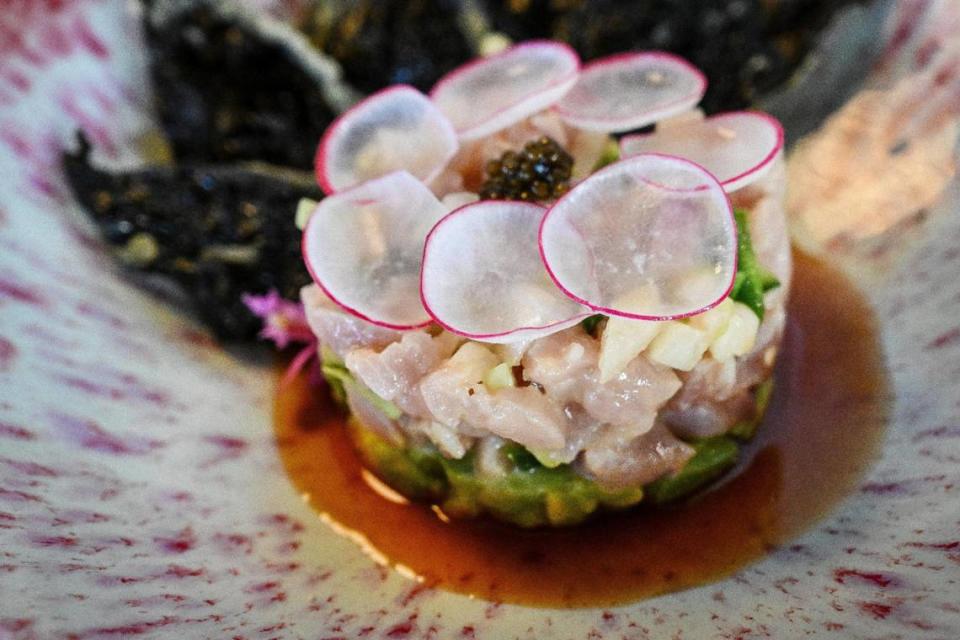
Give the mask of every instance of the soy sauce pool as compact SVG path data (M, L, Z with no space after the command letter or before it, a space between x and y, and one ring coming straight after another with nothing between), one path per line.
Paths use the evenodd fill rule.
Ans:
M375 491L376 481L362 468L343 427L344 417L323 394L311 393L303 378L278 394L275 410L277 438L285 467L297 489L310 495L311 504L344 527L360 532L382 556L417 573L428 585L492 600L550 607L602 606L632 601L719 580L781 545L823 517L851 492L880 449L888 415L888 388L875 325L865 299L838 273L804 255L796 255L787 329L777 366L775 390L767 415L754 441L742 450L741 462L722 484L678 506L667 508L644 507L603 517L570 529L525 531L490 521L444 522L425 505L399 503Z

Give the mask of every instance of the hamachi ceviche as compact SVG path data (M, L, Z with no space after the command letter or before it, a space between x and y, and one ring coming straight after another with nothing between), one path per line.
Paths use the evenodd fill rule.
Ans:
M773 364L784 328L791 259L783 209L784 177L781 125L766 114L739 111L705 118L696 107L706 89L705 76L681 58L658 52L625 53L582 65L574 51L558 43L537 40L454 69L426 95L409 86L394 86L371 96L337 119L324 134L316 154L316 175L327 197L301 205L304 259L314 283L301 292L306 321L316 338L326 380L351 411L351 434L367 465L402 494L436 503L449 517L486 514L523 526L574 524L600 509L677 499L718 477L736 461L740 441L751 437L769 397ZM260 304L274 338L288 325Z

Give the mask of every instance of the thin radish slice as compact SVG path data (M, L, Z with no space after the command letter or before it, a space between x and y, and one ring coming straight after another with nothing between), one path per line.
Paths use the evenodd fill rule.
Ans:
M531 41L513 47L499 54L468 63L452 71L439 80L430 92L430 97L452 123L462 141L478 139L505 128L556 103L569 91L576 81L580 63L578 55L568 45L546 41Z
M398 170L404 170L427 183L439 174L448 161L454 156L459 146L451 123L427 97L412 87L400 85L379 92L362 101L339 117L324 134L317 151L315 162L317 179L324 191L331 194Z
M690 316L715 306L730 293L736 269L737 235L730 201L715 178L700 166L672 155L645 154L619 161L593 174L553 205L544 217L539 237L541 255L548 271L559 287L571 298L603 314L647 320L662 320Z
M663 52L622 53L596 60L584 67L576 84L555 107L561 118L577 128L595 131L612 132L625 131L645 126L694 107L703 96L707 85L706 77L698 69L682 58Z
M483 201L464 206L447 215L431 231L425 244L421 280L421 296L424 306L436 322L455 333L480 341L506 343L536 338L556 332L576 324L588 315L587 310L562 294L551 281L540 259L537 248L537 233L545 209L535 204L516 201Z
M426 186L408 173L401 170L364 183L358 187L329 196L318 204L304 231L302 247L305 263L314 280L333 301L350 313L383 327L401 330L430 325L430 318L419 300L419 275L425 236L434 225L447 211Z
M715 176L728 193L741 188L762 177L772 164L783 146L783 129L776 119L764 113L745 111L720 114L704 120L686 122L664 131L625 137L620 141L621 157L627 157L641 153L653 152L677 156L688 159L701 165Z

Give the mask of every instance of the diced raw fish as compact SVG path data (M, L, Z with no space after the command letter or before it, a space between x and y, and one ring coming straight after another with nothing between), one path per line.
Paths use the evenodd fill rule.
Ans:
M444 332L435 338L425 331L409 331L398 341L390 344L380 351L367 347L352 350L345 355L345 364L357 379L381 397L396 404L405 414L420 418L429 416L418 386L421 379L428 373L437 367L452 354L459 341L456 336Z
M305 286L301 291L301 300L304 306L308 324L319 340L321 345L342 358L349 350L366 347L374 349L380 349L400 339L403 333L374 325L346 312L332 302L316 284Z
M618 430L612 429L598 438L584 453L579 462L581 469L602 484L612 487L636 486L649 483L667 474L679 471L694 454L693 448L675 437L665 426L658 422L644 435L628 439Z
M618 376L603 384L599 382L598 356L599 350L598 343L578 327L535 341L523 358L524 378L542 385L549 397L564 404L576 403L582 406L596 422L613 424L626 428L637 436L651 427L657 410L680 388L680 380L670 368L654 364L642 356L634 359Z
M543 450L561 450L566 444L565 430L566 419L562 410L534 386L501 388L491 393L482 382L484 373L498 364L499 360L489 349L476 343L466 343L450 359L421 382L420 389L424 402L436 420L451 427L466 428L471 435L493 434L512 440L532 449Z

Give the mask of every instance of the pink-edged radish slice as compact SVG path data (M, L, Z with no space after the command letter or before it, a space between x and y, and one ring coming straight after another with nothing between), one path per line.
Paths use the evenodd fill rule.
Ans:
M764 113L745 111L720 114L703 120L684 122L663 131L658 130L652 133L625 137L620 141L621 157L652 152L673 155L688 159L701 165L715 176L727 192L735 191L762 177L772 164L783 146L783 129L776 119Z
M594 173L554 204L543 218L539 234L540 252L550 276L570 298L606 315L648 320L663 320L690 316L715 306L729 294L736 270L737 236L731 205L719 182L702 167L682 158L656 154L645 154L622 160Z
M575 127L587 130L609 132L625 131L645 126L694 107L703 96L707 85L706 77L698 69L682 58L663 52L622 53L596 60L584 66L575 85L555 107L561 118Z
M421 275L421 296L424 306L437 323L453 332L479 341L507 343L541 337L574 325L589 314L584 307L563 295L551 281L541 261L537 247L537 233L545 209L538 205L517 201L482 201L464 206L445 216L429 234L425 245Z
M513 47L497 55L472 61L450 72L438 81L429 96L452 123L461 140L466 141L481 138L505 128L556 103L575 84L580 64L579 57L569 46L560 43L547 41L530 41Z
M446 209L425 185L408 173L401 170L364 183L356 187L327 197L319 203L310 218L303 236L302 247L304 259L310 274L331 300L349 312L382 327L400 330L416 328L430 324L430 318L420 302L419 291L420 268L425 237L435 223L446 213Z
M450 122L425 95L410 86L400 85L383 90L362 101L339 117L326 131L317 150L315 165L318 182L327 194L331 194L398 170L404 170L424 182L428 182L439 174L459 148L456 135Z

